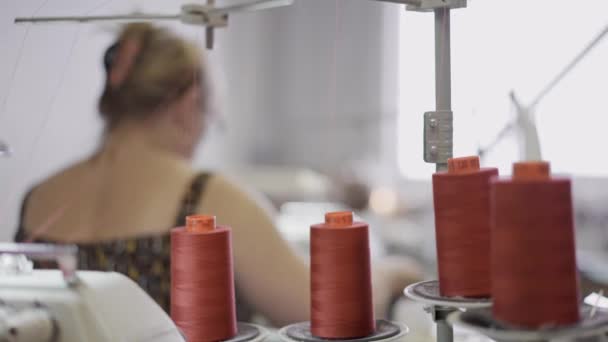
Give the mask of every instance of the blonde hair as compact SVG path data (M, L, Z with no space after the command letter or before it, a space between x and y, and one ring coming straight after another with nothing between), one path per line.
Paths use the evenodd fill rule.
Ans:
M107 73L106 85L99 101L99 110L107 125L107 129L111 129L127 118L138 118L142 119L150 116L156 109L178 98L192 86L197 83L201 86L203 94L203 102L207 103L206 78L202 53L195 45L180 38L163 28L156 27L147 23L132 23L125 26L120 34L116 44L109 48L105 58ZM112 75L119 72L121 75Z

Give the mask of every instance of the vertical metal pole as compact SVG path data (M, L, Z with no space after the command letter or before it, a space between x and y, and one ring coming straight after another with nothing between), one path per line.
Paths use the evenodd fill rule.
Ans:
M214 28L213 26L209 26L205 28L206 43L206 47L208 50L212 50L214 46ZM207 0L207 6L212 7L215 5L215 0Z
M453 328L448 324L446 320L438 320L440 321L436 321L436 325L437 341L440 342L452 342L453 340Z
M436 325L436 332L437 342L453 342L453 330L452 326L448 324L447 319L450 313L454 312L456 309L452 308L435 306L432 308L433 312L433 319Z
M435 77L436 99L436 111L451 111L451 64L450 41L450 8L440 8L435 10ZM447 164L443 163L437 163L436 166L437 171L442 171L447 170Z

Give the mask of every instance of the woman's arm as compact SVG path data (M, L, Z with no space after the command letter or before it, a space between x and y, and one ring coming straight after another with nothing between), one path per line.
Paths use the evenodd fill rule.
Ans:
M222 176L215 176L210 179L198 212L216 215L218 224L232 226L234 260L236 281L247 302L277 325L309 320L309 268L280 235L274 224L272 210L265 200L256 197Z

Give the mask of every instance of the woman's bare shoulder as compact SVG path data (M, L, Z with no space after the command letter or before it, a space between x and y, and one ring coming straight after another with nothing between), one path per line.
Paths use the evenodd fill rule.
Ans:
M43 223L62 211L62 207L66 205L77 189L81 189L81 181L86 171L85 161L80 161L56 172L35 185L31 189L26 199L28 202L23 204L24 208L23 227L27 230L34 226L39 226Z
M87 172L86 161L80 161L54 173L37 184L31 189L28 206L30 210L37 202L46 202L52 199L57 199L54 202L70 191L70 189L79 187L79 183L83 180L84 176Z
M84 161L72 165L47 178L33 189L25 205L23 225L26 231L36 230L49 222L53 222L45 235L54 236L64 236L68 234L86 240L92 240L164 232L173 225L181 203L194 176L194 172L172 164L159 162L103 163Z

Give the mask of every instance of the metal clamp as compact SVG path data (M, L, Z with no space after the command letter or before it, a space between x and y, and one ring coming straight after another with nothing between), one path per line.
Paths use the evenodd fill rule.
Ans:
M218 14L214 14L212 6L195 4L187 4L182 6L181 10L180 19L183 23L189 24L206 26L211 27L226 27L228 24L228 14L224 13Z
M410 11L425 12L431 12L435 10L435 9L446 8L450 9L465 8L467 7L467 0L419 0L418 3L412 3L412 1L403 1L408 4L406 10Z
M77 264L77 260L76 256L78 249L75 245L56 245L46 244L24 243L0 243L0 255L4 254L17 256L16 258L28 257L34 260L51 260L56 262L63 275L63 277L67 284L71 286L76 285L78 281L76 274ZM13 268L13 270L19 271L19 268Z
M437 111L435 112L426 112L424 115L424 161L428 163L447 163L447 160L452 157L453 139L453 113L450 111Z

